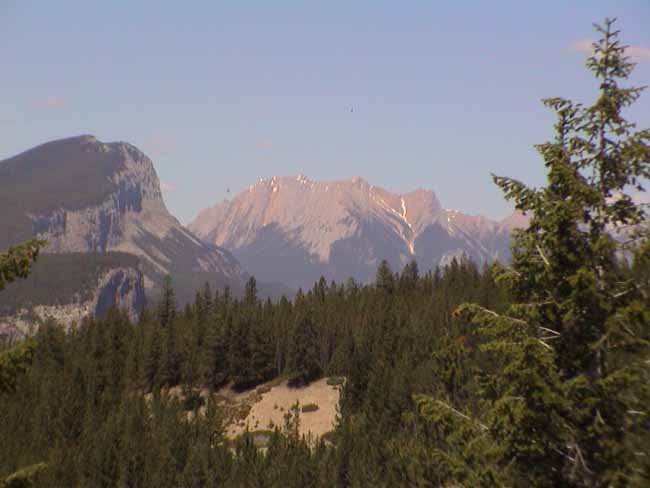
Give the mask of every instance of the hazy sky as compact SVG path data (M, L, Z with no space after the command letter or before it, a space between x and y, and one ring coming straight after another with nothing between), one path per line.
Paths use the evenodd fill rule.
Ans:
M103 141L128 140L151 156L163 183L168 208L184 223L192 219L199 210L247 187L260 177L302 173L313 179L339 179L359 175L376 185L403 193L419 187L434 189L444 206L500 218L510 210L489 178L490 172L514 176L536 185L543 181L544 169L532 146L549 138L553 119L538 101L546 96L564 96L590 102L596 86L584 66L584 40L595 38L590 23L615 15L638 64L632 82L650 85L650 0L517 1L324 1L92 1L0 0L0 160L51 139L90 133ZM645 127L650 126L650 96L648 92L628 115Z

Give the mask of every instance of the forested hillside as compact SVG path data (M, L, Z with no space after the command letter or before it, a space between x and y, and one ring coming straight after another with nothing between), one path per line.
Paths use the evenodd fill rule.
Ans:
M139 258L131 254L116 252L108 253L83 253L49 254L41 255L28 278L15 283L0 295L0 316L10 315L23 308L28 309L35 305L58 305L71 303L76 301L83 302L90 298L95 291L97 279L101 274L115 268L132 268L137 269L139 265Z
M12 394L4 396L0 408L3 418L21 419L0 424L2 474L44 460L51 466L42 482L50 486L204 486L220 481L232 487L260 483L264 486L332 486L332 477L351 482L396 485L404 470L415 468L399 451L410 446L413 429L426 428L426 422L418 417L412 394L444 392L459 398L476 387L474 375L481 367L469 325L451 316L457 305L469 300L500 310L505 306L505 291L470 263L454 263L446 271L419 277L416 266L408 266L400 276L393 275L387 267L379 268L376 285L362 287L353 282L343 285L322 282L293 301L261 302L256 299L254 280L249 281L246 298L239 300L205 289L197 295L195 303L174 314L173 296L168 296L136 326L119 314L85 324L78 330L67 334L53 323L37 333L33 364ZM186 421L178 413L195 405L178 403L158 394L151 405L145 402L144 393L173 385L209 385L214 388L231 381L243 389L284 373L298 386L326 373L348 377L340 410L343 420L333 440L339 448L328 445L311 451L305 442L291 437L277 438L265 457L243 440L235 451L228 449L218 409L209 409L209 417Z

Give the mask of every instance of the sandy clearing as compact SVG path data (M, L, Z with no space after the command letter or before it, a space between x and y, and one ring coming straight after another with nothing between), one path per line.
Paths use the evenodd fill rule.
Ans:
M313 403L319 406L316 412L300 413L300 424L299 429L301 435L311 434L312 437L319 437L334 429L340 395L339 387L327 385L327 378L323 378L303 388L288 388L286 381L271 387L270 391L262 394L262 399L253 404L251 410L244 421L229 426L227 430L228 436L235 437L245 431L247 426L250 431L271 429L275 426L284 426L284 416L297 401L300 406Z
M290 388L285 381L274 380L250 390L239 392L233 391L230 384L212 393L212 398L226 411L226 435L233 439L247 430L252 431L272 430L276 427L282 428L285 423L285 416L297 402L300 407L309 404L317 404L318 410L311 412L300 412L300 420L299 431L300 435L310 436L315 439L334 429L340 396L340 386L327 385L328 378L323 378L301 388ZM184 388L176 386L165 390L169 396L180 401L184 400ZM205 399L211 394L207 388L196 388L195 392ZM199 415L205 415L207 407L203 406L198 409ZM145 400L151 401L152 393L146 393ZM189 419L194 416L194 412L190 411L185 413Z

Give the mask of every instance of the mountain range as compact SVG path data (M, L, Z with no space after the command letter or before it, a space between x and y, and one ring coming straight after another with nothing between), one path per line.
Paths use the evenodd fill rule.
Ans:
M180 305L191 300L195 291L207 282L217 289L229 285L235 294L239 294L252 273L259 281L260 296L276 296L311 287L321 276L341 282L351 277L363 283L372 279L380 262L386 259L395 272L414 259L423 271L448 264L454 257L466 257L478 263L508 259L511 230L525 224L526 218L516 213L501 222L444 208L432 190L420 189L401 195L373 185L361 178L316 183L303 175L262 179L233 198L202 211L187 228L167 211L153 162L135 146L125 142L104 143L89 135L51 141L0 162L0 250L34 237L49 241L32 277L12 294L0 293L0 315L14 314L81 318L82 312L97 316L116 304L127 307L132 318L136 319L145 302L144 297L155 298L165 275L173 277ZM55 286L52 278L59 277L63 285Z
M309 288L321 275L340 282L352 277L362 282L372 279L380 262L385 259L396 272L413 259L425 271L448 263L455 257L467 257L478 263L510 259L509 244L512 230L525 224L526 218L517 212L502 221L494 221L480 215L474 216L443 207L432 190L420 189L404 194L397 194L371 184L359 177L338 181L316 182L302 175L290 177L275 177L260 180L233 198L201 211L188 228L206 242L228 249L249 272L263 280L279 281L294 288Z

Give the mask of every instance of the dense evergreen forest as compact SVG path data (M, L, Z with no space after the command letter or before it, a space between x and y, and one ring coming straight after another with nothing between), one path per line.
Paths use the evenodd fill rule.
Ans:
M373 284L319 282L292 300L259 301L254 278L249 281L242 299L204 287L190 304L177 311L172 281L167 279L160 301L134 325L117 310L102 320L89 320L67 333L59 324L47 324L23 344L6 345L0 356L0 475L5 486L280 487L497 487L650 487L650 243L645 206L631 197L650 176L650 131L637 131L622 118L622 109L636 100L642 90L618 86L633 70L610 20L597 29L602 37L587 65L598 79L599 99L589 108L557 97L544 102L557 113L556 139L538 146L549 174L546 187L535 189L508 178L494 177L509 199L531 218L529 226L514 235L512 266L496 264L480 268L468 261L453 261L449 267L421 276L414 262L396 274L383 262ZM266 450L258 449L250 436L228 440L220 408L209 399L205 415L184 415L202 404L192 393L195 386L249 388L283 374L297 388L323 375L345 376L336 431L314 444L298 435L299 411L287 413L285 425L276 429ZM26 275L41 243L29 243L0 256L0 286ZM168 386L180 385L188 392L182 402L166 394Z
M320 283L293 302L282 300L275 304L256 300L254 279L249 282L246 297L239 301L206 289L197 294L196 302L176 314L171 287L158 307L135 326L117 312L102 321L90 321L67 334L55 323L42 328L36 336L32 366L0 407L4 418L15 420L0 425L2 470L7 473L44 460L51 466L46 477L53 486L170 486L230 486L332 486L332 477L367 486L370 480L395 486L400 475L399 438L409 439L417 425L404 424L404 413L416 414L413 393L435 393L439 380L450 390L471 388L472 374L459 366L462 353L472 351L469 325L451 316L455 306L470 300L501 309L505 294L486 273L482 276L471 263L454 264L443 273L419 277L414 264L395 277L386 266L380 268L376 285ZM344 423L334 438L341 451L324 445L312 451L300 438L278 438L265 457L242 441L235 452L229 450L217 409L209 409L208 419L182 420L181 411L199 406L158 395L150 406L143 400L143 393L174 385L209 385L215 388L231 381L244 389L281 374L287 374L298 386L325 373L348 377L341 407ZM388 479L386 458L396 457Z

